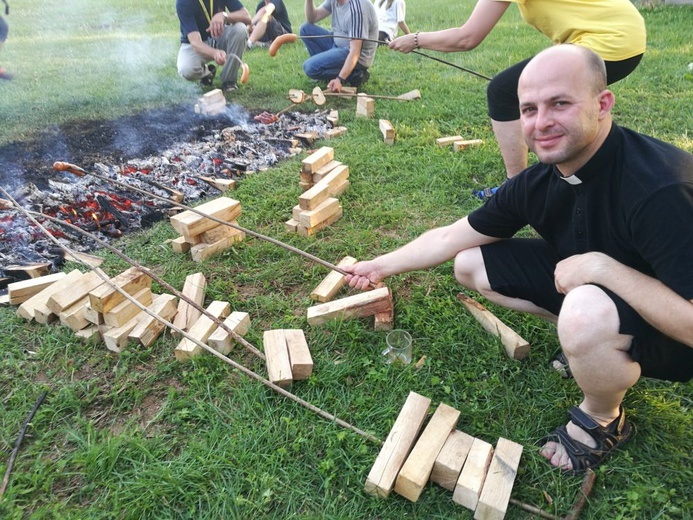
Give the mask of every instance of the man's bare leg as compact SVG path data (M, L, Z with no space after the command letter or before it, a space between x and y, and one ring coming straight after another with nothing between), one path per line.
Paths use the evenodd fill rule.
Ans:
M499 121L491 120L494 133L498 142L506 170L506 177L511 178L526 168L528 163L528 148L523 138L521 128L520 119L513 121Z
M563 351L567 358L575 380L583 392L584 398L579 407L603 427L619 416L619 408L627 390L637 382L641 373L640 365L626 354L633 337L619 334L619 319L616 306L604 291L594 285L585 285L575 289L566 296L558 320L558 335ZM573 468L563 445L549 441L540 451L553 465L566 470ZM566 432L574 439L590 447L596 447L596 442L583 430L569 421Z

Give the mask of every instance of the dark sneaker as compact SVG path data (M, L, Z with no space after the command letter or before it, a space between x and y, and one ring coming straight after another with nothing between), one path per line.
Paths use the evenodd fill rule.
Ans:
M351 86L355 87L359 87L368 81L370 77L370 72L366 69L358 69L352 73L350 77L348 82Z
M0 68L0 79L5 80L11 80L13 77L13 75L4 69L2 68Z
M238 90L238 86L235 83L227 81L222 86L222 90L225 94L226 93L232 92Z
M207 87L212 86L213 81L216 75L217 69L215 65L208 64L207 67L209 74L201 79L200 82L201 85Z

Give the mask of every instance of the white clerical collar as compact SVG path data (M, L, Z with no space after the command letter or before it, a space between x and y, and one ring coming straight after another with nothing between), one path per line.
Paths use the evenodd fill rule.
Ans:
M567 177L561 175L560 178L569 184L573 185L577 185L582 183L582 180L577 177L576 175L572 175Z

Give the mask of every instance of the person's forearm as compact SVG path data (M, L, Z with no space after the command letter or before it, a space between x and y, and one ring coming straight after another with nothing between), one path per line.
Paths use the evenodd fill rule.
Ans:
M313 0L306 0L305 5L305 11L306 21L311 24L316 23L316 10L314 5Z
M356 52L350 51L340 71L339 76L344 79L348 78L351 74L357 65L360 52Z
M639 272L612 259L612 263L608 269L601 269L594 277L593 282L611 290L625 300L646 321L666 335L693 348L693 302L686 300L658 280Z
M410 34L411 32L407 25L405 21L402 21L398 23L398 25L401 31L405 34Z
M465 31L463 27L459 27L432 32L418 33L418 43L420 48L445 52L453 52L468 51L474 49L481 43L482 39L477 38L474 34Z
M231 24L240 22L248 25L252 23L252 20L249 13L246 8L244 8L231 12L227 12L226 15L225 20L227 24Z
M205 42L199 41L196 42L192 41L190 43L194 51L208 61L213 61L215 56L216 49L208 45Z

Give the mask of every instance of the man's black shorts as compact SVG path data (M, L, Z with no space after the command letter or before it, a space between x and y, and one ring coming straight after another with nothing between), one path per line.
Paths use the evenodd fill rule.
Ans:
M555 267L559 260L557 253L542 239L509 239L481 247L486 270L492 290L503 295L526 300L556 315L560 312L564 296L556 291L554 280ZM643 376L673 381L687 381L693 378L693 349L666 336L650 325L631 307L617 295L608 289L601 287L616 304L620 320L620 334L634 336L628 352L634 360L640 364Z

